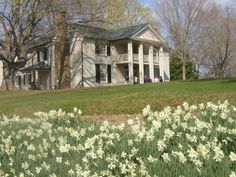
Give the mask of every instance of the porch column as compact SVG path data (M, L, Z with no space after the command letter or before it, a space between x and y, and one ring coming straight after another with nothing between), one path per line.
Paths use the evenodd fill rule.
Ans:
M35 70L35 81L39 82L38 81L39 77L38 72L39 71Z
M35 79L35 75L34 71L31 71L31 81L29 82L33 82Z
M142 42L139 46L139 52L138 56L139 62L139 76L140 84L143 84L144 82L144 64L143 59L144 61L143 50L143 46Z
M129 77L129 84L133 84L133 48L132 41L129 41L128 44L128 63Z
M153 47L152 44L149 48L149 75L151 80L153 81L154 79L154 70L153 55Z
M160 47L159 52L159 66L160 78L161 76L164 81L164 65L163 67L164 63L163 64L164 60L164 56L163 47Z

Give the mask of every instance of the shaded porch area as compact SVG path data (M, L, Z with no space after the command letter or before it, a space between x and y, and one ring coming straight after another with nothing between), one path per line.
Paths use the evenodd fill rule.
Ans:
M51 68L49 65L43 64L38 63L38 64L31 66L23 68L20 70L21 74L16 77L18 78L16 79L21 80L18 84L20 88L25 90L28 89L33 89L31 90L38 89L50 89L52 88L51 79Z
M150 69L148 64L144 64L144 78L139 78L141 77L139 67L140 69L139 64L135 63L133 65L133 78L132 76L133 82L134 84L138 83L142 83L142 80L148 79L148 78L153 82L150 77ZM130 83L130 77L129 79L130 73L128 63L124 63L126 64L117 64L117 68L122 75L124 81L128 83ZM158 65L154 65L153 67L154 73L154 78L159 78L160 76L160 70Z

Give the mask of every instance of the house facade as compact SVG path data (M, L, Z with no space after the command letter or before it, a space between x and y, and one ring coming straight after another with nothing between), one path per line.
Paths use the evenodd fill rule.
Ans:
M164 81L170 81L169 60L169 51L165 41L148 23L140 25L113 31L109 31L99 28L87 26L77 25L74 26L74 33L70 34L69 43L70 41L69 50L70 88L83 87L109 86L118 85L133 84L136 82L143 84L146 77L154 81L154 78L162 77ZM17 71L16 87L20 89L29 89L32 83L35 82L40 89L53 89L57 87L57 80L55 74L55 43L56 39L48 37L40 40L27 55L28 59L26 65Z

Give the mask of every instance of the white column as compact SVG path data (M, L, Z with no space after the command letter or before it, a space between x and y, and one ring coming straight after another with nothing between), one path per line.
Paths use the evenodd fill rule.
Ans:
M51 54L52 52L51 59L51 83L53 87L56 85L57 81L56 71L55 58L55 49L56 39L54 36L52 43L53 44L51 48ZM74 44L73 41L72 43Z
M154 65L153 61L154 63L153 58L153 47L152 44L149 48L149 75L151 80L153 81L154 79Z
M129 83L132 84L133 84L133 48L132 41L129 41L128 44L128 63L129 77Z
M139 46L139 56L138 54L139 62L139 79L141 84L145 83L144 82L144 64L143 59L144 61L143 50L143 46L142 42Z
M29 82L33 82L35 79L35 75L34 71L31 71L31 81Z
M164 63L163 64L164 60L164 56L163 47L160 47L159 52L159 65L160 77L162 77L164 81L164 65L163 67Z
M37 69L35 72L35 81L37 81L38 83L39 79L39 75Z
M0 87L2 85L3 79L3 64L1 60L0 62Z

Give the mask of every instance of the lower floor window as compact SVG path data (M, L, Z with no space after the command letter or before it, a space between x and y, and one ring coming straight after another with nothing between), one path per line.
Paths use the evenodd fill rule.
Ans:
M23 85L26 85L26 75L24 73L23 78Z
M16 77L16 85L21 85L21 76L20 75Z
M31 84L31 80L32 76L30 72L28 75L27 84L30 85Z
M95 64L96 74L96 83L104 82L111 83L111 65L101 64Z

